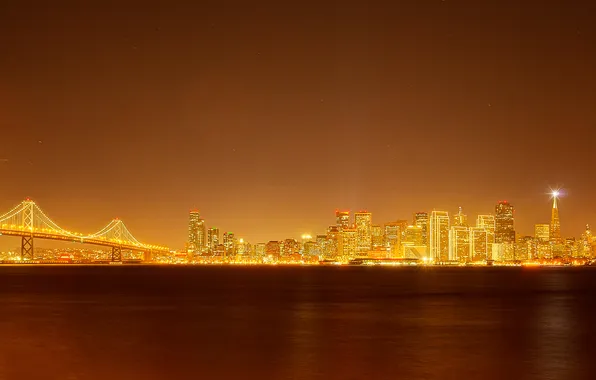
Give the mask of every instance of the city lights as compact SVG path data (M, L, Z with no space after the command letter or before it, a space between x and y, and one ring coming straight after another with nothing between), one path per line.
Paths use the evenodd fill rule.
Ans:
M471 225L461 206L452 214L445 210L434 210L414 213L412 220L401 219L380 224L373 223L372 213L367 211L352 212L335 210L335 223L319 234L303 233L300 242L294 239L274 240L253 245L242 239L227 243L228 249L208 247L201 254L188 256L189 263L230 264L266 264L371 265L426 265L455 266L500 265L509 266L532 265L579 265L590 264L594 258L594 241L588 226L581 240L561 238L558 205L554 202L550 223L537 224L533 236L521 236L515 228L515 208L509 201L498 201L494 207L494 214L480 214L475 219L475 224ZM555 200L562 194L560 189L550 191Z
M445 210L415 212L411 220L400 219L379 224L373 223L372 213L367 211L335 211L335 223L316 236L306 232L300 236L300 241L290 238L253 244L229 231L220 236L219 228L206 228L207 223L197 209L189 211L188 240L185 249L170 251L167 247L141 243L130 232L121 220L114 219L98 232L87 235L63 229L54 222L31 200L26 200L0 217L0 235L22 237L21 253L3 253L0 260L32 263L41 262L77 263L98 262L139 262L163 264L306 265L438 265L442 266L499 265L590 265L596 257L596 242L588 224L580 239L562 237L557 198L561 197L561 189L549 192L553 200L550 223L535 224L533 235L524 236L515 231L515 207L507 201L499 201L494 207L494 214L477 215L473 226L461 206L452 214ZM33 241L40 239L60 240L104 247L108 250L92 251L88 249L59 251L34 249Z

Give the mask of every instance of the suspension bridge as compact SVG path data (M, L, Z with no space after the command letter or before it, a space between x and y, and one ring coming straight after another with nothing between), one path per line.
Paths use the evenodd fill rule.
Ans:
M21 237L21 260L34 260L34 239L47 239L81 243L107 247L111 247L111 262L122 262L122 250L128 250L147 253L168 253L169 249L163 246L145 244L138 241L131 233L123 222L118 219L114 219L98 232L86 235L76 232L72 232L62 228L50 219L34 201L27 199L0 217L0 235Z

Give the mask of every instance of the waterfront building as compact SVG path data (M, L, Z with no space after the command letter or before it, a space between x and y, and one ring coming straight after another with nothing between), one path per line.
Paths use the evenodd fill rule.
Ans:
M509 202L505 201L499 201L495 208L495 243L515 243L514 213L514 208Z
M255 257L261 258L265 256L266 256L266 243L256 243L254 246L254 251Z
M205 247L206 243L205 234L205 225L204 220L200 218L200 212L197 210L191 210L189 214L188 237L188 253L201 253Z
M414 217L413 224L422 228L422 236L423 244L426 246L430 245L429 244L429 238L428 234L429 224L429 216L427 212L415 212Z
M223 232L222 242L225 248L225 256L235 255L236 246L236 242L235 237L233 232Z
M270 259L276 260L280 258L281 254L281 245L279 241L268 241L270 242L266 243L265 248L266 256Z
M449 213L446 211L435 211L437 210L431 212L429 224L430 240L430 260L435 263L446 263L449 259L449 238L450 222Z
M336 224L340 230L350 228L350 211L342 211L336 210Z
M551 243L556 244L562 244L561 229L559 217L559 211L557 202L559 195L559 191L553 191L552 195L553 199L553 203L551 211L550 236L549 234Z
M385 247L385 237L383 229L380 225L372 225L371 228L372 250L377 250L381 249Z
M328 229L324 246L325 247L324 252L324 259L336 260L338 256L341 256L341 232L338 226L334 225L329 227Z
M455 261L466 262L470 261L470 233L469 228L461 225L451 226L449 233L449 261Z
M535 238L531 236L523 236L518 238L515 244L515 259L521 261L533 259L535 255Z
M213 254L216 248L219 244L219 229L214 227L212 227L207 230L207 248L209 253Z
M344 229L341 233L341 256L344 261L353 259L361 255L358 251L358 233L357 229Z
M355 225L357 232L357 251L358 255L366 255L372 246L372 213L365 211L359 211L354 214L355 218Z
M485 227L470 227L469 231L470 255L470 260L473 262L480 262L485 261L489 259L489 247L492 249L492 244L489 246L489 240L488 238L489 232Z
M534 237L536 241L541 242L549 242L550 240L550 230L551 228L549 224L536 224L535 226L535 230Z
M459 207L458 212L458 213L454 215L453 220L452 226L464 227L468 227L467 217L468 216L463 213L462 207Z
M384 225L385 243L386 248L389 253L389 257L397 258L403 256L401 255L402 249L402 241L405 229L406 229L408 224L406 220L397 220L397 221L385 223Z

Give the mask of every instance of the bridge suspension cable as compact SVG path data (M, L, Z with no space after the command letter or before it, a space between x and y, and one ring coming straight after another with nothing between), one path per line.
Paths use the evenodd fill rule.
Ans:
M74 240L82 243L86 243L116 247L119 249L139 249L163 251L168 251L167 247L145 244L136 239L121 220L117 219L113 220L97 232L86 235L79 233L69 231L61 227L45 214L41 208L34 202L27 199L4 214L0 216L0 233L17 236L23 236L23 239L27 238L32 250L32 237L38 238L62 240Z

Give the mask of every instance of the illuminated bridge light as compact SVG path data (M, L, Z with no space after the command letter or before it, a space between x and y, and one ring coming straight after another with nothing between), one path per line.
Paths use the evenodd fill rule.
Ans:
M27 199L7 213L0 217L0 226L8 232L13 231L24 236L29 233L43 234L43 237L37 236L37 238L63 240L66 238L76 238L82 242L86 241L90 243L97 242L109 243L123 245L130 247L141 248L147 246L137 241L130 233L124 224L121 220L116 220L112 221L102 229L94 234L86 235L79 232L74 232L63 229L46 216L40 208L31 200ZM29 225L32 221L41 221L41 226ZM125 235L125 239L117 236ZM29 219L29 223L25 222Z

